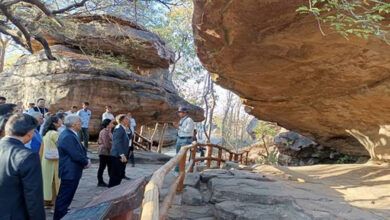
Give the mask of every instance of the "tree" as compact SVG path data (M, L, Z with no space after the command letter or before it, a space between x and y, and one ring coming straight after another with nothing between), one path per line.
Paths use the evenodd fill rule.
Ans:
M6 50L9 44L10 40L10 38L5 38L7 37L0 36L1 49L0 56L0 72L3 72L4 71L5 61Z
M389 30L388 19L390 11L390 3L379 0L308 0L308 5L302 6L297 9L298 12L305 14L313 14L317 21L321 32L324 36L325 33L322 27L323 24L329 24L331 29L336 31L347 39L351 35L366 39L371 35L378 37L388 43L390 43L388 38Z

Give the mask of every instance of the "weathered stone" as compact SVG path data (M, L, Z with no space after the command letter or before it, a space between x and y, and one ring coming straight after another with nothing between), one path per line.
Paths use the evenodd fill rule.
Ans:
M150 76L141 76L117 64L103 60L80 54L63 46L53 46L52 50L57 59L56 61L47 60L42 51L34 55L26 55L20 58L11 72L2 74L0 78L0 85L1 95L6 96L10 102L22 101L26 105L40 97L45 97L50 111L55 113L59 108L68 109L73 105L81 106L82 101L89 101L92 114L90 125L90 134L96 136L100 130L101 117L105 105L113 105L113 114L132 112L139 125L151 123L158 121L172 121L177 120L176 110L179 105L190 106L195 121L203 118L201 109L190 104L178 96L174 87L169 78L169 70L160 68L148 69Z
M174 59L174 53L167 47L165 42L157 35L149 31L132 21L108 15L94 15L92 16L77 16L59 17L60 21L66 25L62 27L54 24L47 20L42 19L42 23L33 25L40 25L38 33L45 37L50 45L66 45L70 47L74 47L81 48L88 53L104 53L119 57L137 68L151 68L158 67L167 69ZM34 40L33 45L35 52L43 49L40 43Z
M196 189L192 187L188 186L186 186L183 191L182 198L182 203L186 205L197 206L201 205L203 203L203 199L201 193Z
M187 173L184 180L184 186L189 186L195 188L199 188L200 184L200 175L197 173Z
M233 175L230 171L223 169L207 169L209 170L205 170L200 174L200 178L202 182L207 182L211 179L216 177L220 178L221 177L228 178L232 178L233 176Z
M243 220L257 220L261 219L274 220L284 220L294 219L309 220L313 219L311 216L305 213L297 206L281 204L266 205L253 203L249 203L229 201L224 201L226 202L219 203L215 205L216 215L217 218L223 220L234 220L238 219Z
M204 206L191 206L184 205L180 206L172 206L168 213L168 219L173 220L184 220L182 219L191 220L201 220L199 219L209 220L210 218L214 219L216 218L213 218L214 215L212 206L208 205Z
M136 151L134 152L135 162L138 164L164 164L170 160L171 158L170 156L153 152Z
M258 173L253 173L248 171L240 170L231 170L231 172L234 176L234 178L239 179L249 179L261 181L273 181L269 179L265 177L265 176Z
M262 120L277 122L281 126L299 133L322 145L331 147L342 153L352 155L369 155L374 159L390 160L389 136L390 112L388 108L390 101L390 54L387 43L373 37L368 40L352 37L347 40L335 32L323 27L327 35L323 36L314 17L310 15L301 15L295 10L303 4L302 0L273 0L269 1L247 0L196 0L193 19L193 27L199 59L213 76L216 83L237 93L253 115Z
M225 164L226 164L225 170L226 169L235 169L239 168L239 164L234 162L228 161L227 160Z

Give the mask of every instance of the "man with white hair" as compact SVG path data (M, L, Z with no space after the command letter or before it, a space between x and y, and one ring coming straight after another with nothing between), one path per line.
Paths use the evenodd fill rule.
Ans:
M35 152L39 153L42 142L42 137L40 133L37 129L34 129L34 135L31 141L26 144L25 143L25 147L30 149ZM35 118L38 122L38 127L41 126L43 122L43 118L41 113L37 112L33 112L28 115L30 115Z
M59 163L59 175L61 182L59 191L58 196L56 200L55 211L53 219L58 220L67 214L68 208L72 201L82 175L83 169L89 168L91 165L90 159L87 157L86 150L82 145L78 137L77 132L81 130L81 118L77 115L72 114L65 117L64 123L67 128L60 134L58 141Z

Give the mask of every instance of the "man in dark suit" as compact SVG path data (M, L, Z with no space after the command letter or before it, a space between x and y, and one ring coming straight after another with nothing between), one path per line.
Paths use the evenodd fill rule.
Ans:
M53 219L58 220L67 214L68 208L72 201L82 175L83 169L90 167L91 163L87 156L85 148L81 144L77 135L77 133L81 128L81 120L79 116L75 115L70 115L65 118L64 123L67 128L63 131L59 137L58 141L59 161L59 175L61 182L59 191L58 196L56 200L55 207L55 211Z
M5 136L0 142L0 219L23 219L40 220L45 219L45 213L43 205L43 188L41 168L40 162L38 154L24 147L24 144L30 141L34 135L34 131L38 124L36 119L29 115L17 114L10 117L5 127Z
M111 169L110 173L109 188L120 184L123 177L124 177L127 160L126 155L128 151L129 147L129 137L126 131L129 129L130 121L128 117L124 113L116 117L118 124L114 130L113 135L113 146L111 150L111 156L113 156L111 163Z

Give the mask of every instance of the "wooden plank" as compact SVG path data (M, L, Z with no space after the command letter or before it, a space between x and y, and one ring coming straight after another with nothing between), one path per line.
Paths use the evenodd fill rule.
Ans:
M201 158L197 158L193 161L197 162L200 161L206 161L204 160L209 161L207 160L213 161L217 161L226 162L226 161L225 159L221 159L213 157L199 157Z
M134 144L135 146L140 148L145 151L149 151L148 147L136 142L134 142Z
M182 192L182 191L184 187L185 170L186 161L186 157L187 153L185 153L182 157L181 162L180 160L180 165L179 170L181 178L180 178L178 186L176 192L178 193ZM185 152L187 152L189 148L185 150L187 151Z
M192 173L194 168L195 162L196 154L198 146L196 144L192 149L190 157L192 162L193 161L194 163L193 164L189 166L189 170L186 172L188 172Z
M164 123L162 131L160 137L157 150L158 153L161 153L163 145L165 134L166 128L167 130L168 124L166 123Z
M153 182L151 181L146 185L145 189L144 198L142 205L141 219L144 220L159 220L159 190L158 186Z
M233 157L233 153L229 153L229 161L232 161Z
M240 154L240 159L239 160L242 165L243 159L243 154Z
M207 148L207 158L211 158L213 150L213 146L212 145L208 145ZM206 163L206 167L209 168L210 168L211 164L211 160L207 160Z
M141 220L158 220L159 216L159 191L161 190L165 177L178 163L182 161L184 155L187 153L188 149L193 147L196 143L195 141L192 145L184 146L181 149L178 154L165 164L156 171L152 175L151 179L147 185L145 190L144 199L142 207Z
M179 174L179 176L175 179L174 183L170 186L167 196L164 199L164 200L160 208L160 212L159 219L161 220L165 220L167 216L169 208L170 208L175 195L176 195L176 192L181 179L185 179L183 177L184 173L183 172Z
M151 137L151 140L150 138L152 145L151 143L151 148L153 146L154 138L158 129L159 125L158 121L155 126L155 128Z
M222 159L222 150L224 149L220 148L218 150L218 157L216 158L221 159ZM221 165L221 160L218 160L217 165L219 168Z
M248 165L249 163L249 151L246 151L246 156L245 165Z
M139 136L138 141L139 142L143 141L142 140L142 138L141 138L144 132L145 127L143 124L140 129L140 132L138 136Z

